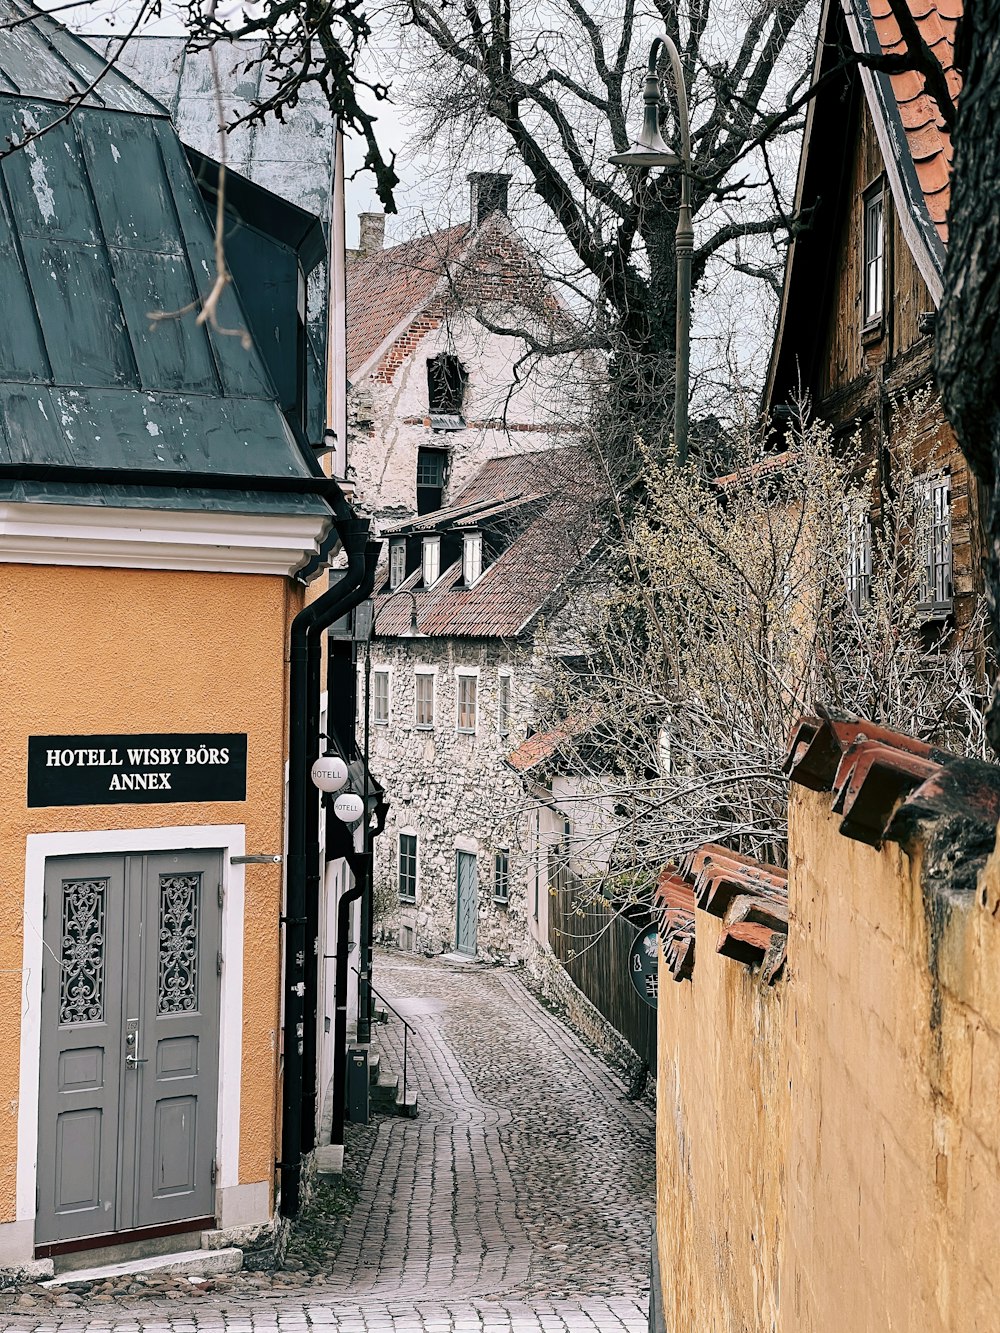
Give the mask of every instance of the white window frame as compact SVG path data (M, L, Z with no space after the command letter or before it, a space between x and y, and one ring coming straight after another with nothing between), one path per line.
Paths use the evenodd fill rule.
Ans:
M463 581L467 587L471 587L481 578L483 571L483 537L481 531L467 532L463 535L463 546L462 563Z
M421 560L422 582L425 587L431 587L437 582L440 576L440 550L441 540L439 535L426 535L422 542Z
M499 672L498 676L497 691L497 720L498 734L501 739L510 736L511 726L512 704L513 697L512 678L511 672ZM506 688L506 708L504 698L505 686Z
M952 612L954 603L953 537L951 515L951 476L947 473L935 473L915 479L915 545L914 556L918 578L917 608L932 618L943 618Z
M436 709L436 671L431 668L416 667L414 671L414 727L419 730L433 730L435 725ZM430 680L430 721L424 722L420 721L419 708L418 685L419 680Z
M399 587L406 577L406 539L398 539L390 541L389 552L389 586L391 590Z
M371 674L371 709L370 718L373 725L389 726L391 719L392 674L390 668L384 667L373 667ZM380 716L377 709L378 691L376 682L383 677L385 681L385 716Z
M846 509L847 541L846 588L848 599L856 612L863 612L869 605L871 596L873 535L871 515L867 511L848 505Z
M492 894L494 902L505 907L509 904L510 896L510 851L508 847L499 847L494 850L493 861L493 877ZM500 869L500 861L503 857L503 870L501 876ZM500 890L501 884L503 889L502 894Z
M456 712L455 710L456 730L460 734L475 735L478 729L479 709L479 670L468 670L456 669L455 677L456 681L455 696ZM471 727L461 725L462 707L462 681L473 681L473 723Z
M866 191L862 197L862 309L863 329L867 330L877 326L883 318L885 306L886 270L886 196L884 182L880 181Z
M417 901L419 886L419 870L420 864L419 837L416 831L407 829L398 830L396 845L397 895L402 904L413 904ZM403 888L404 879L403 872L403 853L402 842L404 838L412 838L413 842L412 864L412 895L404 893Z

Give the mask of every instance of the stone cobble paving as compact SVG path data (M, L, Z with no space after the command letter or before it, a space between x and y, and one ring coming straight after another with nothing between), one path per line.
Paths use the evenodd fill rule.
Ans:
M409 1040L409 1080L421 1100L416 1120L380 1116L371 1126L349 1128L346 1180L331 1192L317 1190L282 1271L245 1273L193 1284L187 1279L134 1280L63 1292L57 1303L34 1287L0 1296L0 1328L47 1333L304 1333L311 1329L361 1333L645 1333L648 1242L653 1199L654 1117L648 1103L627 1101L621 1081L510 974L498 969L385 953L377 957L378 985L415 1029ZM402 1064L401 1028L394 1024L377 1030L386 1063L398 1071Z

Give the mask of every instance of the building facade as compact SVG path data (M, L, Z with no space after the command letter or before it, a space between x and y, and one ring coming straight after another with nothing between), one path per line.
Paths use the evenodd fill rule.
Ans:
M8 1114L0 1136L0 1268L54 1265L85 1248L113 1253L123 1243L176 1248L178 1236L269 1230L276 1216L283 1062L281 985L288 630L342 525L343 499L318 467L306 431L305 370L255 335L267 320L293 330L306 318L297 296L322 244L318 220L244 181L229 205L255 232L254 253L234 254L214 324L186 312L210 287L214 261L212 225L187 157L163 108L113 69L67 118L67 87L87 88L97 57L53 20L42 17L0 33L1 118L18 148L0 168L5 329L0 340L0 585L7 609L0 669L7 704L0 727L0 912L4 914L0 1062ZM247 266L274 273L273 309L239 298Z

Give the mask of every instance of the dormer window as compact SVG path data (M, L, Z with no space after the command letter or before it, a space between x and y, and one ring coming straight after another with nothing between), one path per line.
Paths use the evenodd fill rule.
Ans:
M438 580L440 573L440 536L424 536L422 547L422 580L424 587L430 587Z
M396 589L406 578L406 543L404 539L390 542L389 569L389 583L390 589Z
M468 375L458 358L450 353L442 353L427 360L428 400L430 418L444 418L440 428L461 426Z
M863 327L867 330L879 324L884 314L885 284L885 197L883 184L880 182L863 195Z
M463 580L466 586L470 587L478 581L482 574L483 552L482 534L478 532L464 533L463 552Z

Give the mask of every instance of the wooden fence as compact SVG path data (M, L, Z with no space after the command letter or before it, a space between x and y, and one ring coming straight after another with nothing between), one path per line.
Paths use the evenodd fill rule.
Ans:
M639 996L630 979L629 956L636 936L652 923L650 917L640 910L628 909L628 915L603 900L590 904L590 894L580 895L575 891L571 875L562 867L550 863L550 889L548 924L549 944L574 983L656 1073L656 1011Z

